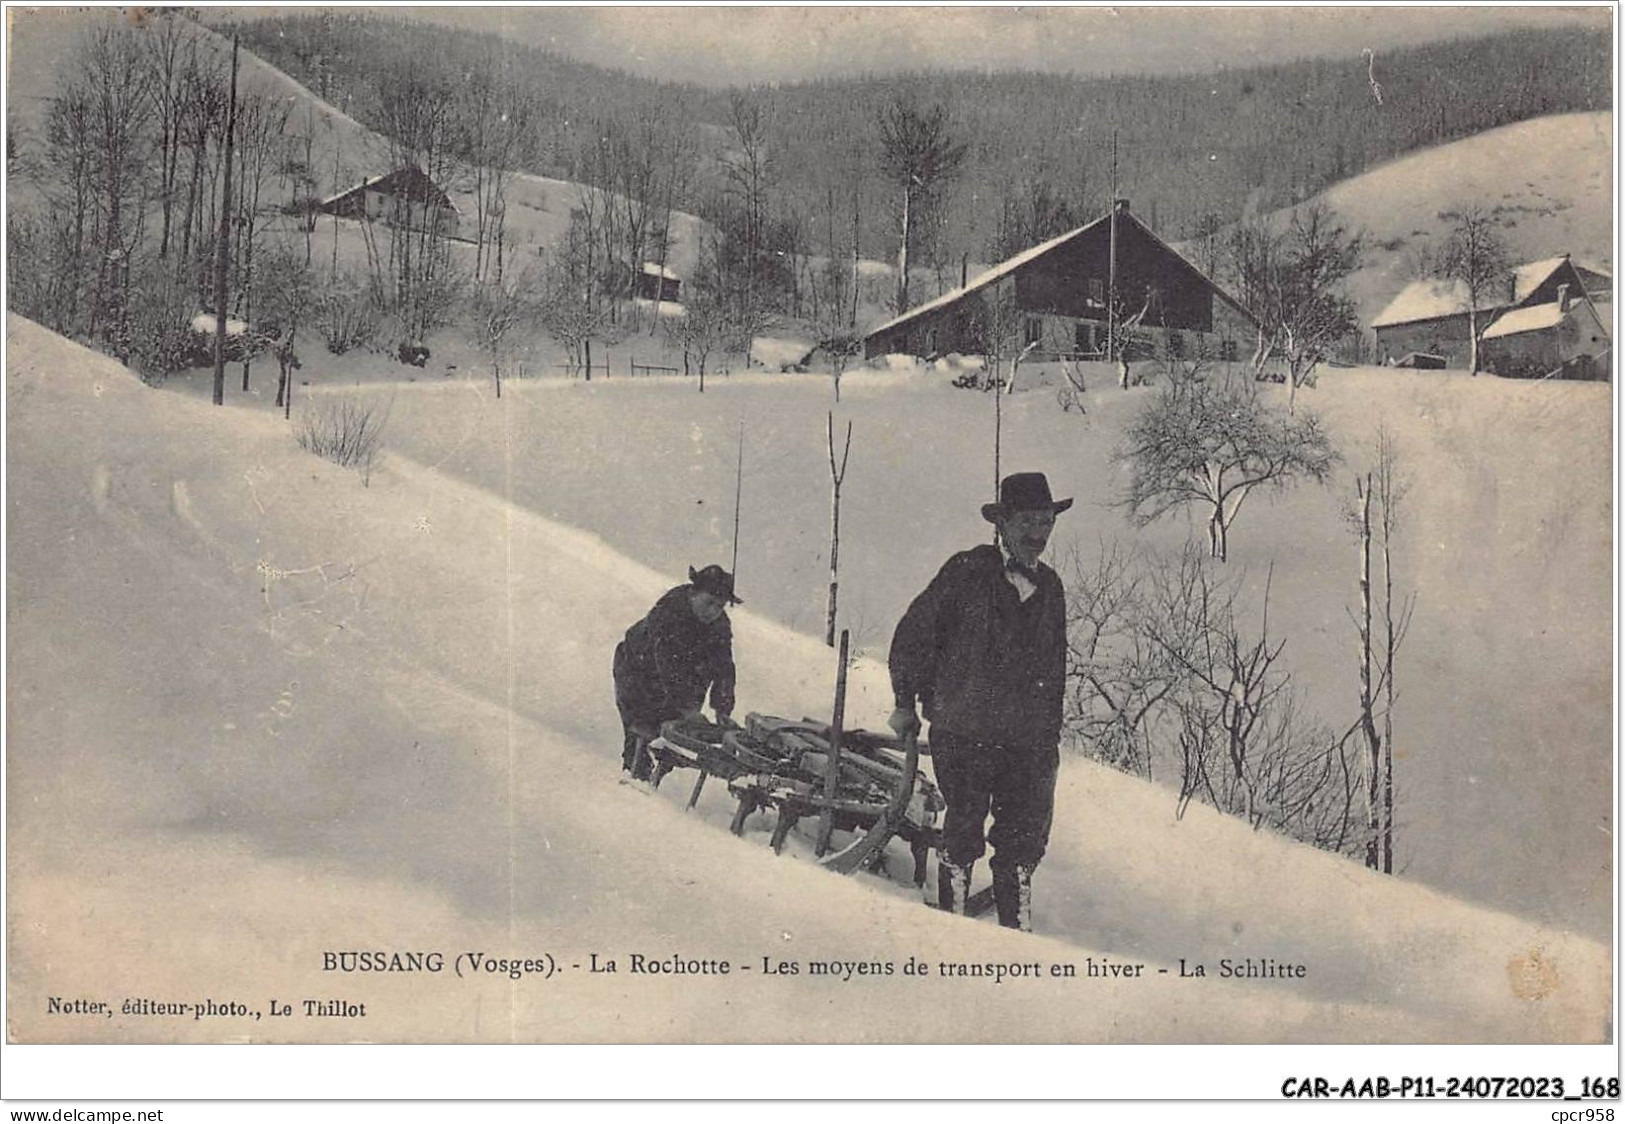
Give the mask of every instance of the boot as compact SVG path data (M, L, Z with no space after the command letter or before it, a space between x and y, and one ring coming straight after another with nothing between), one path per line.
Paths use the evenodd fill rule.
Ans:
M1016 864L1016 866L996 868L993 873L993 885L996 908L1000 925L1026 932L1032 932L1031 911L1031 867Z
M938 907L948 912L965 915L973 864L962 866L954 864L943 854L939 853Z

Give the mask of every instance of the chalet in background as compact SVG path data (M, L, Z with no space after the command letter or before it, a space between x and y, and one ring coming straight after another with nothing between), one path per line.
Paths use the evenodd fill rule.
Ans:
M1603 317L1593 305L1593 298L1611 294L1611 277L1599 270L1575 265L1566 254L1517 266L1508 273L1503 289L1482 298L1476 310L1481 328L1488 321L1482 337L1481 367L1498 374L1543 376L1562 370L1565 377L1606 378L1611 344ZM1459 280L1425 279L1408 284L1372 322L1380 351L1386 362L1415 352L1442 358L1444 366L1466 368L1471 360L1467 287Z
M1003 261L962 286L878 326L864 338L865 357L897 353L927 358L950 353L988 354L990 337L1012 338L1014 349L1035 344L1034 358L1106 357L1111 305L1117 306L1116 322L1137 321L1135 332L1143 346L1173 354L1193 354L1203 349L1218 359L1238 359L1251 353L1259 325L1249 311L1144 225L1120 199L1111 213Z
M440 233L455 236L461 213L445 191L417 166L408 165L394 171L370 178L355 186L321 201L317 207L318 212L369 221L381 219L399 226L420 230L430 228L431 222Z

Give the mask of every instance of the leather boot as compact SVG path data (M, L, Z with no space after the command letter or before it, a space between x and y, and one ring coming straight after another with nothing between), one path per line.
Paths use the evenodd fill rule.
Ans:
M959 866L953 863L943 854L939 853L938 878L938 907L948 912L965 915L973 865Z
M1032 867L1016 865L997 868L993 871L993 885L996 908L1000 925L1026 932L1032 932L1031 905L1031 883Z

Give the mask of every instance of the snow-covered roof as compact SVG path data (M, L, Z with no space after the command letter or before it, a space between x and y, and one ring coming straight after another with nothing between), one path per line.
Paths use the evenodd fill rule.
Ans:
M869 336L886 331L931 311L947 306L972 293L998 281L1053 250L1081 236L1108 221L1112 214L1108 212L1087 224L1032 247L990 268L957 289L951 290L892 319L871 330ZM1254 319L1249 311L1204 274L1191 262L1153 232L1127 209L1120 212L1156 243L1206 282L1218 296L1250 320Z
M1560 267L1569 261L1568 254L1523 264L1515 267L1512 271L1514 278L1514 298L1512 303L1520 302L1526 299Z
M1454 315L1466 311L1468 304L1468 296L1465 284L1457 280L1421 279L1408 284L1371 322L1374 328L1426 320Z
M1373 328L1383 327L1441 318L1466 313L1469 303L1467 287L1464 282L1454 279L1422 279L1407 285L1371 322ZM1477 311L1490 311L1519 303L1541 286L1569 258L1565 255L1517 265L1510 272L1514 282L1512 299L1506 299L1504 288L1497 287L1493 293L1482 295Z
M1509 311L1496 320L1482 335L1486 340L1552 328L1561 322L1566 314L1557 301Z
M641 267L641 272L646 275L657 276L670 280L679 281L680 277L669 268L653 262L642 262Z
M191 318L190 325L192 331L201 334L214 335L217 330L217 319L215 314L204 312L199 312ZM225 322L225 330L227 335L240 335L246 333L248 329L247 323L242 320L228 317Z
M370 177L353 187L345 189L320 201L318 207L325 207L382 182L400 177L417 183L420 191L424 190L423 184L434 190L438 195L437 202L455 212L461 214L460 210L448 194L425 173L411 164L398 169Z

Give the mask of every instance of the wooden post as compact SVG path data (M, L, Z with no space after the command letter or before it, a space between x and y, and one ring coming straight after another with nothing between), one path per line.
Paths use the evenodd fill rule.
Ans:
M743 437L744 429L742 416L739 424L738 445L736 467L736 486L732 554L730 572L737 583L738 576L738 554L739 548L742 483Z
M1117 181L1117 133L1114 129L1112 141L1111 190L1109 221L1109 247L1107 305L1107 353L1108 361L1116 360L1116 318L1117 314L1116 283L1118 186Z
M823 808L821 812L815 853L821 858L828 850L833 829L834 805L838 797L841 762L841 745L847 677L847 666L849 647L849 630L843 629L840 636L839 657L832 720L829 733L830 750L825 779Z
M832 482L832 529L826 625L826 645L835 647L835 628L837 613L840 531L840 494L849 458L852 423L848 422L844 448L839 468L836 464L833 447L833 412L827 412L827 434L829 465Z

